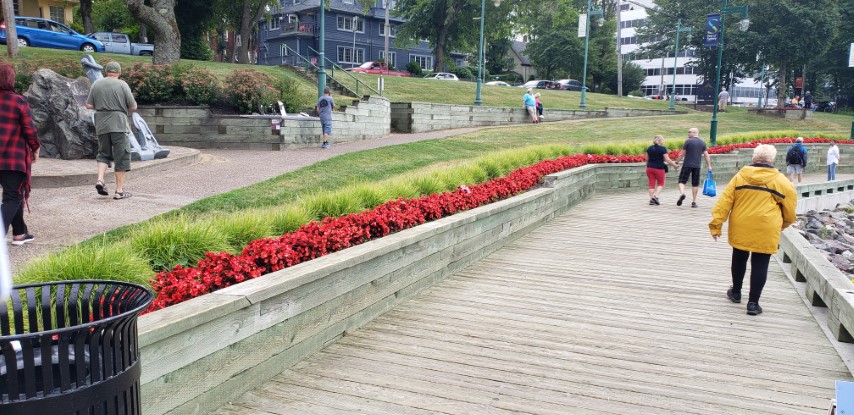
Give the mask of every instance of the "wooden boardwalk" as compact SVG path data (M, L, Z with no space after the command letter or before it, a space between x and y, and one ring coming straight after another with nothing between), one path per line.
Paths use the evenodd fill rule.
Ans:
M649 206L644 191L597 196L424 293L345 337L218 412L222 415L245 414L461 414L824 414L834 393L834 379L852 379L846 367L773 257L762 301L765 314L747 317L744 304L732 304L724 294L730 284L728 243L712 241L707 228L713 199L702 198L698 209L675 206L675 190L664 192L661 206Z

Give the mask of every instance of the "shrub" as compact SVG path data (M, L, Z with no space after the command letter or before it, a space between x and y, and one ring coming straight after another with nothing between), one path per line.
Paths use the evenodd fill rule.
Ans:
M216 101L220 94L221 88L220 83L216 76L210 72L202 68L192 68L182 75L180 82L186 99L195 104L200 105L207 105Z
M423 70L421 66L415 61L411 61L407 63L406 67L406 71L407 71L416 76L421 76L423 72Z
M101 279L131 282L148 286L151 275L151 268L146 260L127 243L111 243L102 245L97 244L81 245L76 245L62 251L50 254L37 261L30 262L15 278L15 284L36 283L64 280Z
M133 249L148 260L151 268L157 271L172 269L176 265L191 265L204 258L206 252L219 252L224 251L228 248L227 237L217 230L209 223L190 222L186 217L180 217L169 220L158 220L147 223L134 231L130 238Z
M141 103L155 103L173 100L180 97L175 97L176 86L176 82L171 65L159 65L137 62L130 69L123 72L122 77L129 85L133 93L136 100Z
M284 79L280 79L275 82L274 87L278 95L278 97L283 103L287 112L292 113L297 113L307 108L311 108L313 105L313 97L300 90L298 82L292 79L286 78Z
M228 102L240 111L249 113L258 111L259 108L267 106L276 101L276 92L273 87L275 80L270 76L264 73L250 69L235 69L226 79L226 83L227 87L226 96Z
M214 56L210 45L202 35L195 38L184 38L182 35L181 44L181 52L180 50L181 59L185 59L203 61L212 61Z

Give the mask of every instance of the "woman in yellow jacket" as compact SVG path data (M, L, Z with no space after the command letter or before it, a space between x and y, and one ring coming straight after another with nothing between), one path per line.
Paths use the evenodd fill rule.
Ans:
M767 279L767 272L771 255L777 252L781 231L796 221L797 194L791 182L773 166L777 151L773 145L760 145L754 149L752 165L743 167L729 183L712 210L713 219L709 224L711 235L716 240L720 237L723 223L729 219L728 242L733 248L731 268L732 278L732 285L727 291L727 297L734 303L741 303L741 290L746 270L747 260L751 259L751 275L747 314L756 315L763 313L758 300Z

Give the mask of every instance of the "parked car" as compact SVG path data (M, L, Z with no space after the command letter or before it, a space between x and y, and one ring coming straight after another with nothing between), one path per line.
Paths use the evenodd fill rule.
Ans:
M486 82L485 85L489 85L500 86L510 87L511 85L505 82L501 81L489 81L491 82Z
M105 47L105 52L112 53L126 54L130 55L149 56L153 55L155 45L143 43L135 43L131 42L129 36L123 33L107 32L96 32L86 35L89 37L97 40L103 43Z
M19 46L29 46L62 49L79 50L87 52L103 52L105 48L103 43L78 33L63 24L47 19L31 17L15 17L16 28ZM0 25L0 44L6 44L7 36L5 22Z
M407 77L411 76L408 72L389 69L384 62L378 62L370 61L364 63L358 67L345 69L345 71L356 73L379 74L390 76L394 76Z
M522 88L547 89L550 88L554 81L548 80L531 80L520 86Z
M580 81L572 79L561 79L554 83L552 86L553 89L567 90L574 91L581 91L583 87L586 91L590 91L586 86L582 86L582 84Z
M439 73L431 74L433 75L428 75L427 78L443 80L455 81L459 81L458 77L455 74L451 73L437 72Z

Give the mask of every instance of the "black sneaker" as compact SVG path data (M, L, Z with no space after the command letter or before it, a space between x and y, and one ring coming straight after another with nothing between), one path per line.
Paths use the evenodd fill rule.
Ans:
M741 303L741 297L742 299L741 293L737 293L733 291L733 287L730 287L727 291L727 297L734 303Z
M698 206L696 202L692 202L691 207L693 208L697 208Z
M750 315L758 315L762 313L763 311L761 307L757 303L753 302L749 302L747 305L747 314Z
M13 245L20 246L24 245L24 244L32 242L34 239L34 235L30 234L31 233L26 233L26 234L18 236L13 236L13 238L11 242Z
M653 201L655 205L660 205L660 201L659 201L658 197L653 197L652 200Z
M678 198L677 202L677 206L681 206L683 202L686 197L687 196L683 194Z
M655 201L654 199L650 199L649 204L650 205L656 205Z

